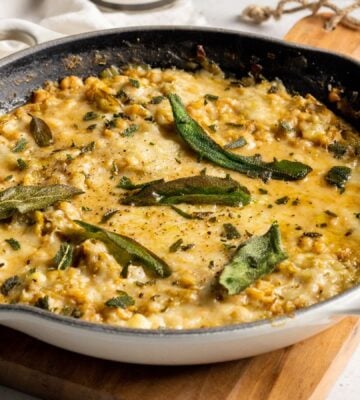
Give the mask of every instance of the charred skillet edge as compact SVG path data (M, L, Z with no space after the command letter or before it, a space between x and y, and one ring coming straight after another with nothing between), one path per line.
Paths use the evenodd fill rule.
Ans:
M289 90L302 94L310 93L360 129L360 98L359 73L360 63L353 59L336 53L311 48L261 36L216 28L172 27L133 27L135 28L113 29L81 34L51 41L12 55L0 61L0 112L8 111L26 101L34 89L40 87L47 80L57 80L70 74L78 75L83 77L93 74L97 74L108 65L115 64L119 65L131 63L149 64L155 67L174 67L190 69L190 61L194 61L197 45L202 45L205 49L208 57L218 63L227 72L232 73L239 77L246 75L251 70L262 74L269 79L280 77ZM343 100L338 104L328 102L328 89L329 85L343 90Z
M40 309L33 306L16 304L14 305L0 304L0 315L10 314L15 312L19 314L29 314L33 317L50 322L65 325L71 328L89 330L96 333L112 334L122 336L128 336L161 338L165 336L179 338L179 337L200 336L220 334L253 330L260 328L269 328L278 329L285 325L286 328L286 322L302 317L305 317L312 313L317 313L327 317L336 316L340 317L346 315L346 311L342 314L342 308L335 308L338 302L344 300L346 301L360 291L360 286L356 286L325 301L297 310L293 314L281 316L273 319L266 319L248 323L242 323L211 328L187 329L141 329L121 327L110 325L89 322L79 319L64 316ZM0 318L0 326L2 320L6 321L6 316L4 319ZM15 321L12 317L8 321Z
M301 93L311 93L334 110L334 105L328 102L328 84L343 89L349 104L357 113L349 117L346 113L337 111L360 129L360 87L355 87L360 69L360 63L348 57L335 53L289 43L279 40L266 38L262 36L220 29L185 27L154 27L140 28L129 28L105 30L77 35L51 41L17 53L0 60L0 112L5 112L24 103L35 89L43 85L46 80L57 80L70 74L78 75L83 77L93 74L97 74L109 64L145 63L161 67L176 67L189 69L189 60L193 60L197 45L203 45L209 58L220 64L223 69L240 77L246 74L254 67L269 79L280 77L289 89ZM132 329L93 323L62 316L25 305L8 305L0 304L0 314L4 315L8 313L29 314L34 317L75 328L90 330L94 332L126 336L177 337L207 335L249 330L281 323L289 320L289 316L213 328L176 330L172 329ZM323 312L330 316L331 312L328 308L336 305L339 301L348 299L360 290L358 285L323 302L296 311L291 317L301 317L313 312Z

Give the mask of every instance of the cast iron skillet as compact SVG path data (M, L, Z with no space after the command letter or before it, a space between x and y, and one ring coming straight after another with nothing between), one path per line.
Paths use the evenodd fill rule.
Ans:
M244 33L207 28L176 27L149 27L147 28L115 29L82 34L41 44L0 60L0 113L6 112L22 104L29 99L33 90L41 86L48 80L58 80L68 75L86 76L97 74L109 65L149 64L153 67L175 67L192 70L199 68L196 57L198 44L204 47L208 58L218 63L226 73L237 78L247 75L250 71L256 76L261 74L269 79L279 77L290 91L302 94L310 93L360 130L360 63L344 56ZM259 348L247 351L227 346L224 341L235 340L234 332L241 333L244 346L254 328L263 335L269 335L269 321L260 321L216 328L178 331L170 330L145 330L111 327L68 318L27 306L17 305L0 305L0 319L5 324L21 330L54 344L83 353L116 360L160 364L178 364L222 361L255 354L290 344L321 330L330 322L324 321L315 329L308 328L308 334L296 335L290 329L286 334L288 338L270 346L251 343ZM145 342L139 345L127 341L130 336L154 340L174 337L181 340L186 336L208 338L214 334L216 345L225 352L220 358L215 351L211 357L191 355L203 342L202 338L194 347L189 343L183 342L182 354L176 354L177 342L168 341L168 352L174 351L173 356L165 356L152 342L148 348ZM309 319L311 314L320 316L322 311L333 308L340 302L348 304L360 289L355 287L329 300L296 312L295 317ZM106 347L110 339L106 335L123 337L125 345L135 354L138 347L141 354L133 355L115 354L114 347ZM63 333L68 329L69 343L64 335L59 339L53 339L48 335L26 325L30 317L30 323L44 321L44 326L55 335L61 325ZM343 103L338 105L328 101L328 94L331 87L341 88ZM88 335L90 348L84 343L74 344L73 336L79 333Z

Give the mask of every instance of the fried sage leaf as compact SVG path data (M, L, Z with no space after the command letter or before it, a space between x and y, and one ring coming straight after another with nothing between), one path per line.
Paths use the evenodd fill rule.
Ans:
M73 221L85 230L79 234L85 239L94 239L103 242L106 246L109 252L116 260L119 264L125 267L131 263L139 264L152 274L162 278L168 277L171 273L169 266L161 259L149 250L134 240L128 237L108 231L99 227L87 223L79 220Z
M225 168L237 171L252 177L257 177L264 180L275 179L289 181L303 179L308 173L312 171L312 168L302 163L285 160L269 162L263 162L260 155L250 156L243 156L227 151L215 142L202 128L187 112L179 96L175 94L169 94L168 97L171 105L175 123L176 131L193 150L197 152L199 156Z
M150 185L156 183L164 182L164 179L160 179L147 182L139 184L134 184L131 180L131 179L125 176L121 177L120 181L116 187L119 188L126 189L124 190L129 190L140 189Z
M334 166L329 170L325 176L325 180L331 185L335 186L339 189L340 193L344 193L345 189L346 182L350 179L351 175L351 168L344 166Z
M65 200L78 194L84 193L81 190L71 186L63 185L35 186L24 186L21 185L12 187L0 192L0 220L10 217L17 211L23 214L27 212L36 210L43 209L59 201Z
M253 237L240 245L230 263L225 266L219 278L219 283L227 290L229 295L238 294L262 276L272 272L276 265L288 257L281 247L280 232L277 224L273 224L267 233L262 236Z
M53 142L53 136L51 131L49 127L44 120L41 119L37 117L31 116L32 118L30 124L30 131L36 143L39 147L46 147L52 144Z
M68 243L61 243L60 248L56 254L54 258L54 263L56 267L56 269L60 270L64 270L70 266L72 266L71 265L73 261L74 247L72 244Z
M125 197L121 201L122 204L131 204L137 206L148 206L185 203L194 204L220 204L234 206L240 204L245 205L250 202L250 194L248 190L237 182L229 177L223 178L206 175L192 176L194 177L180 178L172 181L155 183L148 185L135 193Z
M106 301L105 304L108 307L117 308L121 308L125 309L135 304L135 303L134 299L125 292L123 291L118 291L118 296L112 298Z

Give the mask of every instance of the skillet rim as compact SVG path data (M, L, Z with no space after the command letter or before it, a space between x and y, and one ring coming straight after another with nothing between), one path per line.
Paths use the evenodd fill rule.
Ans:
M283 322L286 327L286 321L307 315L315 311L320 311L330 305L335 304L350 297L360 290L360 283L331 298L297 310L291 316L285 315L272 319L263 319L252 322L227 325L217 327L190 329L150 329L119 327L119 326L95 323L60 315L28 305L14 304L0 304L0 315L15 312L32 316L55 323L62 324L72 328L78 328L100 333L124 336L147 337L156 338L165 336L170 337L201 336L253 330L259 327L269 326L274 328L279 324L281 328ZM277 44L283 48L305 50L317 54L325 54L346 60L360 69L360 61L338 52L295 43L259 34L252 33L215 27L203 27L183 25L171 26L150 26L139 26L107 29L87 32L47 41L20 51L0 59L0 70L12 63L52 47L76 42L86 39L104 37L108 35L127 33L161 32L172 31L170 32L182 31L189 32L230 34L250 39L259 39L265 42ZM335 309L332 317L345 315L340 311ZM331 316L331 310L328 310L328 316ZM0 325L7 325L1 323L2 319L0 316Z

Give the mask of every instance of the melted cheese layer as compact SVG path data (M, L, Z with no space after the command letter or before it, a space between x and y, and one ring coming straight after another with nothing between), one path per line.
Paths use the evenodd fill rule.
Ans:
M329 144L342 139L343 131L357 137L358 133L310 95L305 97L289 94L280 81L255 83L248 79L245 86L205 71L191 73L174 69L163 70L134 67L119 75L103 79L92 77L85 80L71 76L36 91L32 102L0 118L0 191L17 184L28 185L68 184L83 190L83 195L26 216L18 215L0 223L0 284L16 274L22 281L6 295L0 293L0 302L8 303L38 304L38 300L48 296L50 311L91 321L138 328L197 328L223 325L275 317L332 297L359 283L359 220L354 215L360 212L359 203L360 176L357 161L353 156L337 160L326 150ZM124 174L136 183L163 178L167 180L199 174L205 167L207 174L223 177L227 173L250 190L253 202L244 208L209 205L179 205L183 211L208 211L210 216L202 220L185 219L168 207L136 207L120 205L119 198L127 192L115 187ZM188 111L203 127L212 138L222 146L242 136L248 141L245 147L232 151L246 155L261 154L266 162L275 158L301 161L314 169L304 180L293 182L271 181L267 184L198 159L175 133L170 105L166 99L151 100L175 92L183 99ZM76 264L64 270L54 269L54 257L60 246L63 233L76 228L73 219L81 219L135 239L167 262L173 271L167 279L151 279L140 266L130 265L127 279L120 275L122 269L100 241L88 240L81 245L81 257ZM289 256L272 273L260 279L238 295L221 297L213 295L217 275L231 258L235 247L252 235L263 235L275 219L280 225L283 245ZM51 128L55 140L52 146L40 148L36 145L29 131L30 114L42 118ZM324 174L335 164L352 167L352 176L343 194L325 182ZM106 307L105 302L116 295L120 289L135 299L135 305L126 309ZM224 241L222 233L226 223L232 223L241 233L241 239ZM186 251L169 252L169 247L179 239L194 246ZM20 138L27 139L26 149L18 154L11 151ZM21 244L21 250L13 250L5 240L11 237ZM105 223L99 224L103 215L111 209L119 210ZM93 151L82 152L80 148L95 142ZM138 129L130 135L123 134L132 124ZM88 120L83 116L92 110L98 117ZM204 101L206 93L218 96L217 100ZM27 168L19 170L19 157L27 163ZM285 204L277 204L276 200L285 196L290 200ZM318 237L303 236L307 232L318 232Z

